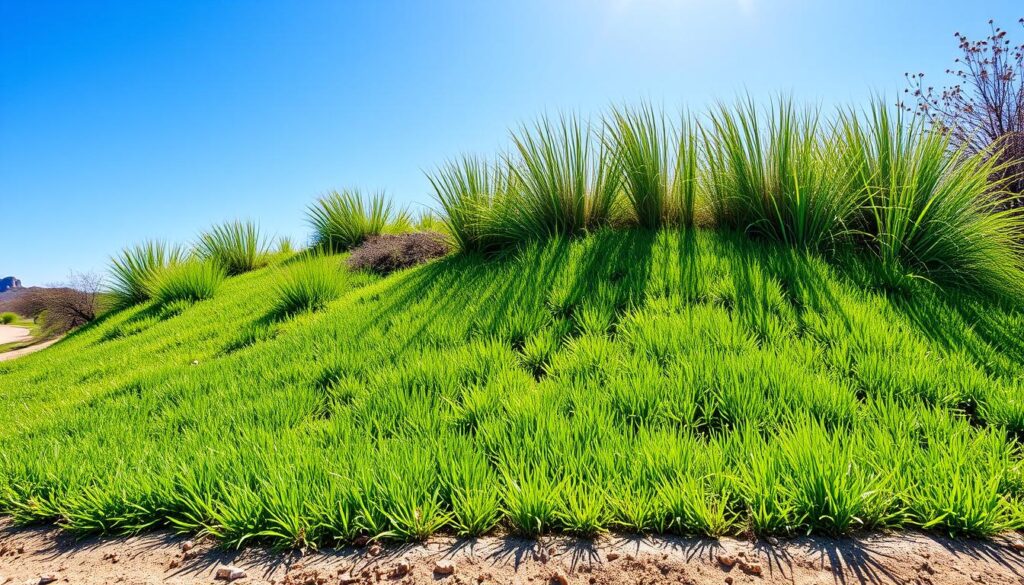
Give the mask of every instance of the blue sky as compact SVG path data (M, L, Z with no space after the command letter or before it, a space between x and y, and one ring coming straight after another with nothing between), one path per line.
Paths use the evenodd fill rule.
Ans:
M154 237L183 242L218 220L252 218L270 233L307 239L304 209L319 193L342 188L384 189L401 202L430 205L429 185L422 172L461 152L490 153L506 145L507 127L546 111L574 110L593 115L612 102L649 99L673 109L684 104L696 109L746 90L758 98L782 91L827 106L864 102L873 91L896 97L906 71L926 71L936 80L956 55L955 30L982 37L992 17L1021 37L1016 22L1024 13L1018 2L767 0L709 0L315 1L92 1L0 0L0 276L14 274L30 285L65 280L69 270L104 270L109 256L126 244Z

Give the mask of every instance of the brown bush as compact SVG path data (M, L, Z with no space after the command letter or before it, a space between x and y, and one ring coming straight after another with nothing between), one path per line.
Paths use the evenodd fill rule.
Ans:
M400 269L408 268L448 254L450 249L442 235L431 232L419 232L397 235L381 235L368 237L364 242L353 250L347 265L353 270L365 270L384 275Z
M73 274L69 283L64 286L44 288L40 287L22 288L5 292L0 298L0 306L5 311L11 311L27 318L41 319L45 336L59 335L85 324L95 319L101 311L101 301L99 291L101 287L101 278L92 274Z

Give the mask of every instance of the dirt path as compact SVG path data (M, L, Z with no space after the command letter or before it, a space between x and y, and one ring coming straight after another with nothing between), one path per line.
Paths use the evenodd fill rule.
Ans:
M1024 584L1024 544L1015 534L991 541L954 540L913 533L849 539L803 538L778 542L669 538L605 537L596 541L566 538L545 539L541 541L493 537L471 540L436 538L424 544L378 546L303 554L251 549L242 553L222 552L203 540L187 551L186 538L163 533L127 538L76 540L51 528L16 529L0 520L0 583L39 583L42 576L52 575L61 583L111 584L215 583L218 570L234 566L245 573L239 584L296 585L398 583L441 583L463 585L489 583L520 583L524 585L613 583L758 584L851 584L855 583ZM454 573L445 576L434 570L449 563Z
M23 327L8 325L0 325L0 345L16 342L27 341L32 338L29 329Z
M26 346L21 348L0 353L0 362L10 360L29 354L42 350L54 344L62 339L61 337Z

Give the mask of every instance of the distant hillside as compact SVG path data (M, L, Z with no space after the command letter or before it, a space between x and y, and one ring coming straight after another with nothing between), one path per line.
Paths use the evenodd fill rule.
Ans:
M21 288L21 281L13 276L8 276L0 279L0 293L6 292L11 289Z

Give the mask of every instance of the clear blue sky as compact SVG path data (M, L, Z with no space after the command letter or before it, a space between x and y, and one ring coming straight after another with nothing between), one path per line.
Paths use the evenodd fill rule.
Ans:
M92 1L0 0L0 277L12 273L31 285L62 281L70 270L104 270L108 257L124 245L153 236L184 242L215 221L254 218L269 232L306 240L304 209L320 193L349 186L386 190L401 202L430 204L429 188L422 171L460 152L491 153L506 143L507 127L542 112L569 109L595 114L610 102L646 98L673 108L684 103L696 108L746 90L759 97L782 91L825 105L864 101L873 90L895 97L908 70L941 74L955 56L954 31L981 36L993 17L1021 36L1016 24L1024 10L1019 2L864 0L518 0L393 2L384 0L276 1L246 0Z

